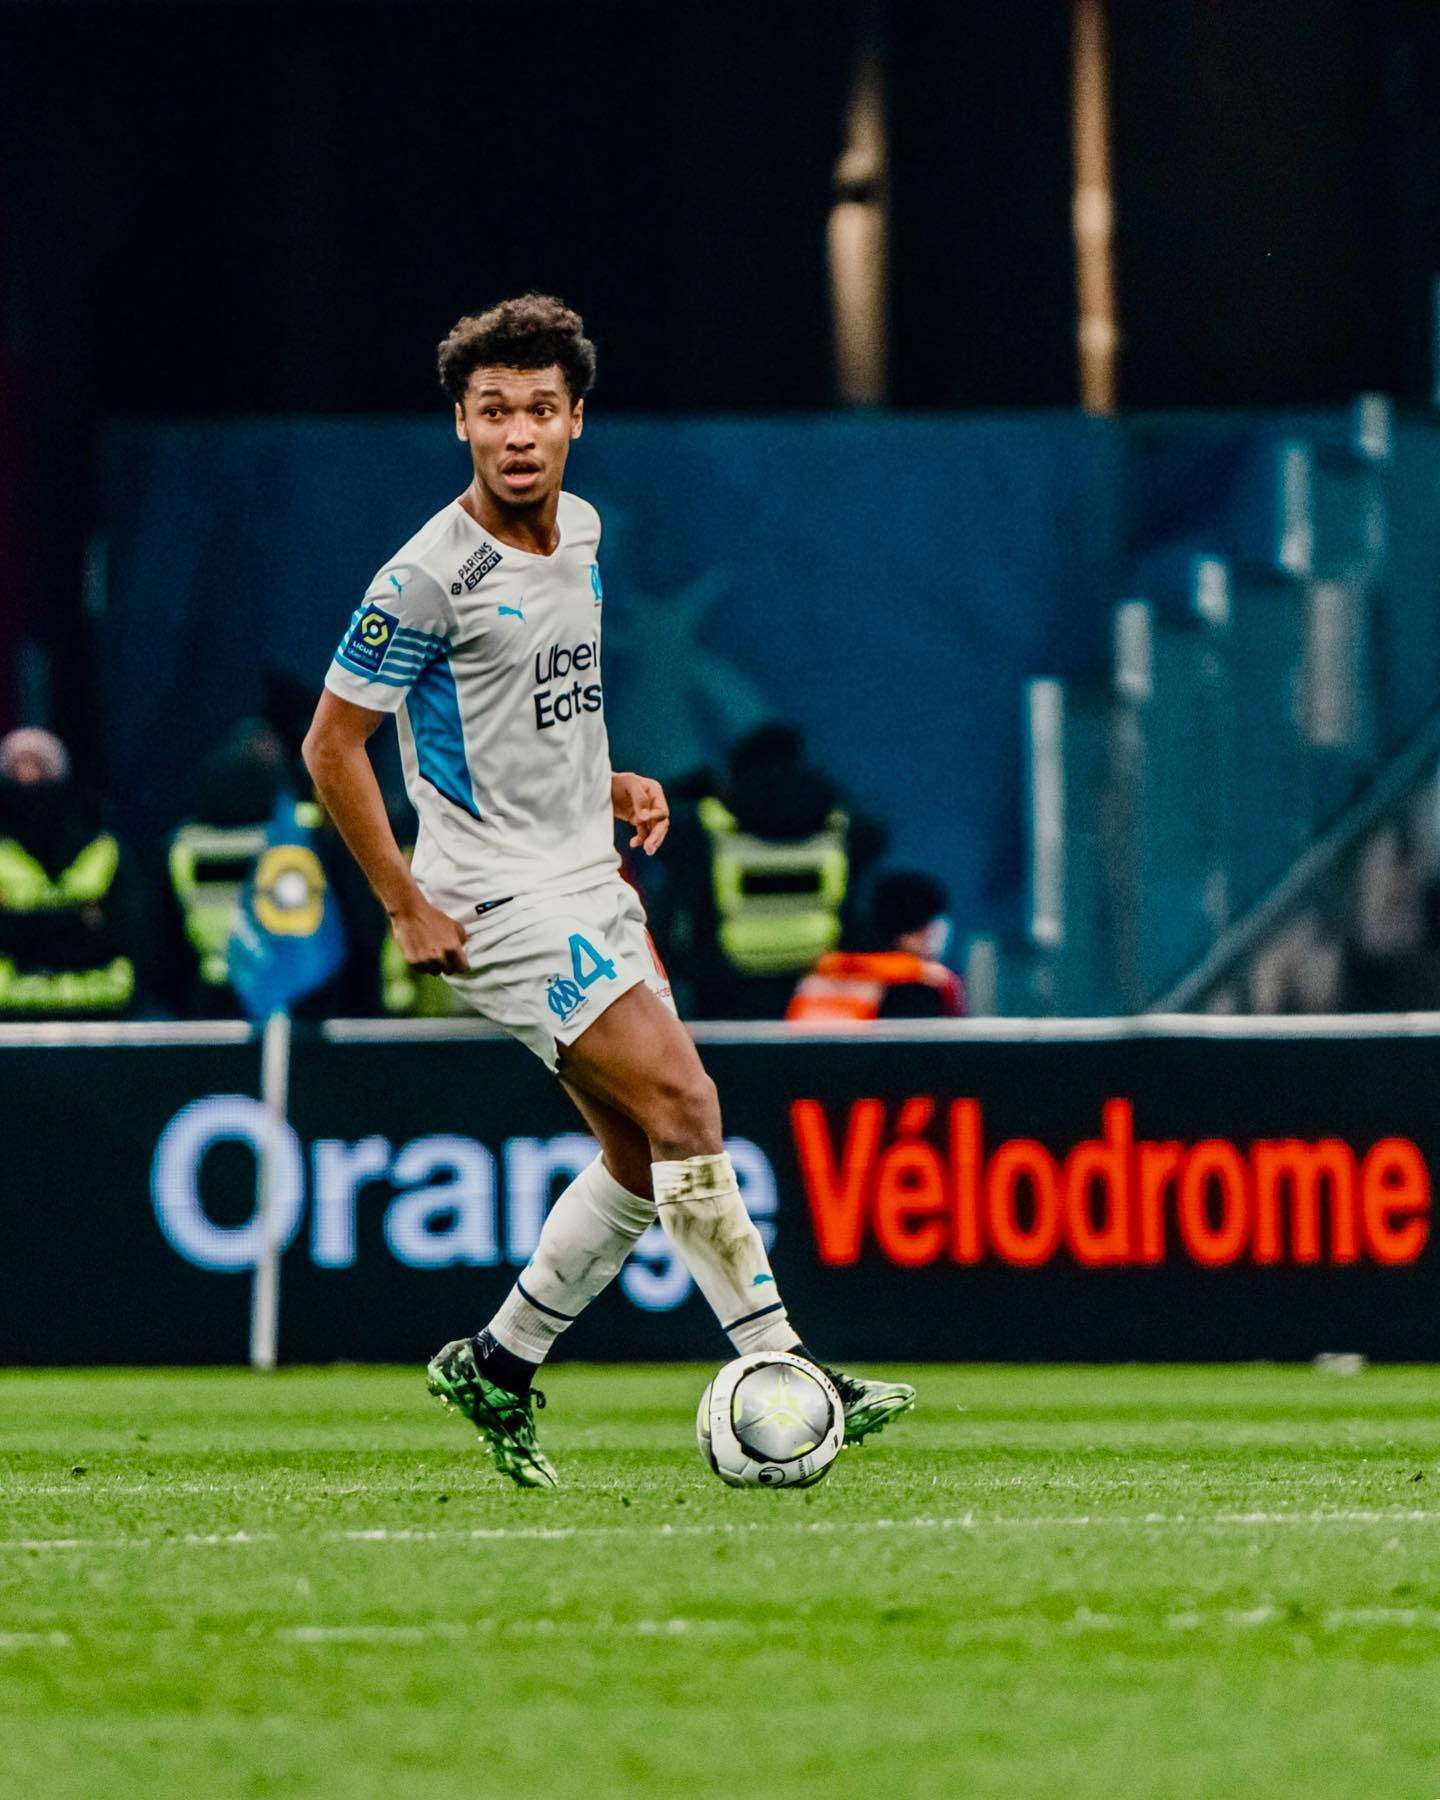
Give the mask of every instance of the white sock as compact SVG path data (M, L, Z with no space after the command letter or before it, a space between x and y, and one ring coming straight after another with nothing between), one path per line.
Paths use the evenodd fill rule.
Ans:
M786 1315L762 1241L745 1208L730 1157L723 1153L651 1164L659 1221L739 1354L760 1350L787 1350L801 1341Z
M542 1229L534 1256L487 1327L501 1347L530 1362L543 1362L557 1337L617 1275L632 1247L655 1218L654 1201L625 1190L597 1156L556 1199Z

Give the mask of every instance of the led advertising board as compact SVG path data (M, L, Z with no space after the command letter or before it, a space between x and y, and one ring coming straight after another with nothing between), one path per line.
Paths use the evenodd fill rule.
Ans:
M1342 1350L1401 1360L1440 1356L1440 1298L1431 1215L1440 1136L1429 1104L1440 1068L1440 1036L1141 1037L1105 1040L725 1041L704 1046L725 1105L729 1149L796 1324L817 1351L849 1359L1289 1359ZM259 1104L256 1045L0 1047L0 1107L9 1161L0 1208L0 1362L227 1362L245 1358L250 1277L257 1251L256 1170L265 1157L282 1259L280 1350L284 1360L412 1360L484 1321L532 1252L550 1199L595 1153L559 1087L514 1044L475 1037L343 1042L296 1033L285 1119ZM648 1233L611 1291L561 1341L579 1359L719 1357L725 1345L658 1225Z

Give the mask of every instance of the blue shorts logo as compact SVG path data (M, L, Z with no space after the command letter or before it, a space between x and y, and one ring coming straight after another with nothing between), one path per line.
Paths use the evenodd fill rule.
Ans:
M562 1023L569 1019L583 1002L584 997L578 985L573 981L559 977L553 977L548 985L547 1002L550 1009Z
M341 656L354 665L371 673L378 672L393 641L398 622L396 617L377 605L366 605L362 609L342 647Z
M616 981L616 968L613 960L606 957L583 935L576 933L569 937L571 977L552 976L547 985L547 1005L563 1024L586 1002L588 989L599 980Z

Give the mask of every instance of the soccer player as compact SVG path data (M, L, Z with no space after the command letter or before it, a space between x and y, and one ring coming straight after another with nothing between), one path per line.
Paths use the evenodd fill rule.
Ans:
M738 1354L770 1349L809 1354L789 1320L760 1238L746 1211L724 1143L716 1090L677 1014L636 893L619 875L613 819L632 826L631 845L653 856L668 832L668 804L657 780L611 770L601 683L600 521L593 506L561 488L569 447L581 434L596 355L578 316L554 298L531 293L460 321L439 346L439 375L474 470L469 488L427 522L375 576L337 651L303 751L318 792L389 916L399 948L416 972L441 972L476 1010L520 1039L556 1073L602 1150L553 1204L530 1263L485 1329L442 1347L427 1368L430 1391L459 1407L488 1441L498 1467L521 1486L554 1487L558 1478L535 1438L532 1378L557 1338L618 1273L630 1249L657 1215ZM365 745L387 712L396 715L406 784L421 825L412 867L395 844ZM847 1442L859 1440L914 1404L914 1389L828 1370L845 1404Z

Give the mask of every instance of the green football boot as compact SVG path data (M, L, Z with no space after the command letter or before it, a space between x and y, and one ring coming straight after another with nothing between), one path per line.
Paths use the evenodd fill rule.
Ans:
M427 1365L428 1390L447 1404L453 1404L476 1428L488 1444L498 1469L521 1487L558 1488L558 1476L536 1441L532 1404L543 1409L545 1398L537 1389L525 1397L498 1386L482 1375L477 1364L474 1339L461 1339L445 1345Z
M914 1406L917 1391L910 1384L857 1377L818 1363L839 1394L844 1405L846 1446L861 1443L867 1435L880 1431L892 1419L908 1411Z

